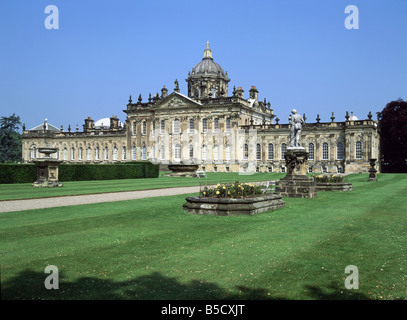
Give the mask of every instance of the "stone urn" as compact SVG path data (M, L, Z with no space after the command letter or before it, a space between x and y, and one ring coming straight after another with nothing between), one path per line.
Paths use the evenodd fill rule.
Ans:
M52 158L51 154L55 153L59 150L56 148L51 148L45 147L47 148L40 148L37 150L45 155L43 158L39 158L34 161L37 167L37 180L31 185L34 187L62 187L63 185L59 182L58 178L59 172L59 165L63 161Z
M369 173L369 177L368 181L378 181L377 178L377 171L375 167L376 161L378 159L369 159L369 162L371 167L368 171Z

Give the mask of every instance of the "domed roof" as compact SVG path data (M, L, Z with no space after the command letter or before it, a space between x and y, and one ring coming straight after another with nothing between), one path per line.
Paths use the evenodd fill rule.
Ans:
M99 129L103 128L105 129L109 129L110 127L110 118L104 118L97 120L94 124L95 128ZM119 127L120 125L121 127L122 123L119 119Z
M213 75L220 75L224 77L226 77L224 71L221 66L217 63L213 61L211 48L210 50L209 46L209 42L207 42L206 47L204 51L204 56L202 60L192 69L191 75L200 75L204 74Z

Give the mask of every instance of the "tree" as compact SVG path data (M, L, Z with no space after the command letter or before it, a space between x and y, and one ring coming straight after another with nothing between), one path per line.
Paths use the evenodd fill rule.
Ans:
M407 101L403 101L401 98L397 100L389 102L382 111L378 113L380 138L381 140L381 154L382 168L383 172L407 172Z
M0 124L0 163L9 162L16 162L21 161L22 156L21 139L21 135L18 131L21 124L20 117L14 114L9 117L1 117Z

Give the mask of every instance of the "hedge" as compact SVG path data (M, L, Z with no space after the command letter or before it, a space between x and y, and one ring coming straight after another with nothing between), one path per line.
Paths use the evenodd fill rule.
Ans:
M159 165L147 162L128 162L112 164L61 164L59 167L59 181L63 182L70 181L108 180L119 179L157 178L159 175ZM23 183L32 183L37 179L36 164L0 164L0 184Z

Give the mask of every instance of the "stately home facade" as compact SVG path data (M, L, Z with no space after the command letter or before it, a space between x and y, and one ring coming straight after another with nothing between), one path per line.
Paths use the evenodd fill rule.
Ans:
M212 52L207 43L203 59L189 72L186 80L188 87L187 95L181 94L177 79L170 94L165 86L161 90L161 94L149 95L148 101L144 102L141 95L133 102L131 95L125 109L126 119L124 123L120 122L117 116L96 121L89 117L85 119L82 131L78 128L65 130L51 125L45 120L43 124L29 130L23 129L23 162L30 162L41 156L36 149L47 146L58 148L57 158L67 163L109 163L123 161L145 160L164 165L176 163L190 163L199 164L200 170L226 172L285 172L284 154L289 142L289 124L281 124L266 99L261 101L256 87L252 86L246 99L242 87L233 88L232 95L228 96L228 74L213 60ZM379 158L379 139L376 121L369 114L365 120L360 120L353 115L346 115L344 122L336 122L333 113L330 122L320 122L319 116L313 124L306 121L302 131L301 144L309 153L309 172L368 172L370 158ZM286 111L287 122L291 110Z

